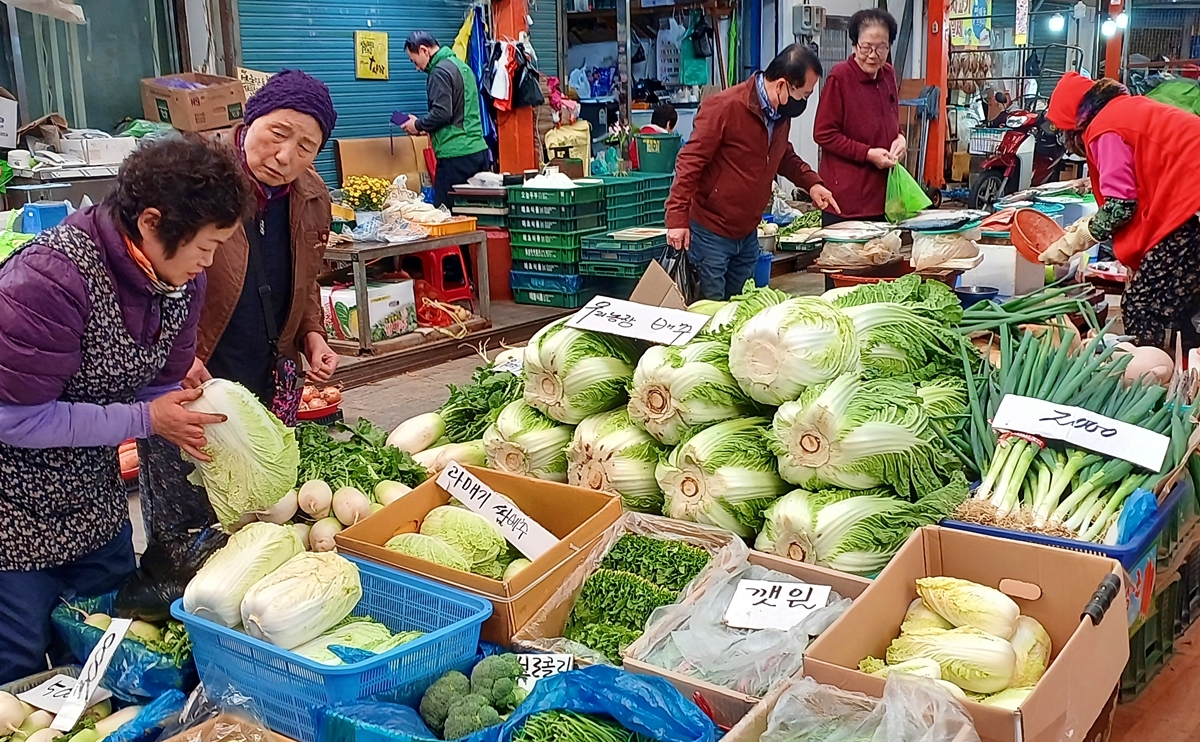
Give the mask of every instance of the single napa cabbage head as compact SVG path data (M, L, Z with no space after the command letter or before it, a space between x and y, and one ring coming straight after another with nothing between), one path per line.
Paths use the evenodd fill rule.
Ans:
M336 645L350 647L378 653L379 647L392 640L392 634L386 626L373 620L350 620L328 631L293 650L298 655L325 665L341 665L344 661L328 648Z
M461 552L441 539L418 533L403 533L393 537L384 544L385 548L404 555L434 563L452 569L466 572L471 570L471 563Z
M967 626L949 630L927 629L904 634L892 641L886 653L887 664L892 665L918 658L935 660L939 665L944 679L967 691L977 693L995 693L1010 687L1015 670L1016 656L1013 647L1008 641L976 628Z
M299 464L299 448L293 432L257 400L254 394L238 383L214 378L201 385L202 397L183 405L190 411L224 415L226 421L204 426L207 443L203 451L212 458L209 462L193 461L197 469L188 478L192 483L205 488L210 502L223 528L230 532L244 515L266 511L285 497L296 484Z
M451 546L474 566L495 560L507 547L506 541L496 526L481 515L466 509L452 506L441 506L430 511L421 525L420 534L438 539Z
M632 421L628 412L623 408L586 417L575 430L571 443L567 450L569 484L619 495L626 509L631 511L661 513L663 504L663 496L655 477L656 466L669 449Z
M551 419L523 400L515 400L502 408L495 422L486 429L482 438L488 466L496 470L545 480L567 482L567 449L575 429Z
M937 680L942 680L941 666L932 659L918 657L892 665L883 664L868 674L885 679L892 673L905 673Z
M1016 629L1011 640L1016 654L1016 666L1013 682L1014 686L1034 686L1044 674L1050 661L1052 646L1051 639L1048 633L1038 621L1028 616L1020 616L1016 622Z
M565 319L548 324L535 334L525 349L523 364L526 383L524 397L529 404L556 421L572 425L577 424L587 416L615 408L626 402L626 387L632 376L636 350L632 342L627 339L605 334L567 328Z
M926 629L950 629L955 627L947 621L927 606L919 596L911 602L901 625L901 634Z
M286 649L293 649L319 636L343 620L354 609L362 595L359 570L352 562L332 552L315 553L306 552L296 556L250 588L241 604L242 623L248 634Z
M916 579L916 591L927 606L956 627L971 626L1006 640L1012 639L1021 610L1012 599L996 589L958 578L938 576Z

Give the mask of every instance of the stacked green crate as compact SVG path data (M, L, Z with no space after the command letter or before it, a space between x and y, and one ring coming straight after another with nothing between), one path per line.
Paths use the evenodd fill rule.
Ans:
M508 202L506 192L501 188L479 193L463 192L452 192L454 206L450 209L454 215L469 216L475 217L479 228L490 227L503 229L507 227Z
M639 225L663 225L665 221L665 204L669 195L674 176L670 173L640 173L644 185L641 194L639 217Z
M508 222L510 231L513 267L509 278L516 303L576 309L596 294L581 274L579 267L582 243L585 237L606 230L607 224L603 185L596 184L567 189L546 189L511 187L508 194L509 209Z
M635 175L617 176L599 178L604 182L604 199L607 209L608 228L614 230L640 225L643 179Z
M596 280L600 293L617 298L627 298L637 281L642 276L649 264L661 255L666 247L666 230L659 228L655 229L639 227L613 231L585 238L583 242L579 271L585 278L591 276Z

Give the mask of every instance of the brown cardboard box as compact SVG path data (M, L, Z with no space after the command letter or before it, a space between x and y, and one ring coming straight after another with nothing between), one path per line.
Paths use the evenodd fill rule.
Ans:
M688 699L693 699L698 695L706 701L711 711L714 722L722 728L728 728L736 724L760 703L761 699L638 660L631 655L649 650L648 644L658 641L662 634L675 630L675 626L657 625L624 652L623 666L627 671L666 678ZM855 599L864 592L871 583L869 579L752 550L747 558L750 563L799 578L810 584L828 585L841 596ZM698 589L682 601L683 605L693 604L704 592ZM776 688L767 697L774 696Z
M424 153L429 147L429 136L418 136L398 135L393 137L337 139L333 142L339 183L344 183L347 177L358 175L382 178L390 182L400 175L406 175L408 189L419 193L424 182L431 181Z
M482 626L481 639L508 646L513 634L526 622L563 580L586 556L589 544L621 516L621 498L574 486L523 477L477 467L464 467L485 484L510 499L527 514L560 539L559 543L506 583L455 570L388 550L382 545L396 534L416 531L430 510L449 503L450 497L432 478L371 517L339 533L336 538L339 551L402 569L483 597L492 602L493 614Z
M1053 657L1044 677L1016 712L969 702L964 704L984 742L1052 742L1083 738L1107 704L1124 668L1129 652L1125 592L1120 590L1098 626L1080 615L1103 578L1110 574L1124 576L1118 562L1100 556L930 526L918 530L850 609L805 651L803 673L826 684L880 698L885 681L856 671L858 663L866 656L882 657L898 630L909 604L916 598L915 579L928 576L952 576L999 588L1017 601L1022 613L1038 620L1051 636Z
M951 180L954 182L967 182L970 171L971 161L971 156L969 152L954 152L952 162L952 171Z
M246 99L242 83L234 78L190 72L156 78L149 78L141 80L141 93L144 116L147 120L166 123L182 131L203 131L231 126L243 118ZM192 90L172 88L160 83L161 79L180 79L205 85L206 87Z

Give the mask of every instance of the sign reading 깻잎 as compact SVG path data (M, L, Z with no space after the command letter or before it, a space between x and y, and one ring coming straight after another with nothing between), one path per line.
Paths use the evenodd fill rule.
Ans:
M997 430L1016 432L1063 441L1077 447L1127 461L1155 472L1160 471L1170 444L1170 438L1162 434L1117 420L1080 408L1012 394L1008 394L1002 400L992 421L992 427Z
M696 336L711 318L707 315L676 309L654 306L597 295L567 321L566 325L574 329L606 333L664 345L682 345Z
M824 607L828 604L831 591L830 586L810 585L805 583L752 580L740 580L723 620L728 627L755 630L772 629L789 630L798 624L814 611Z
M559 539L525 513L509 499L493 490L457 463L451 461L437 478L437 484L468 508L495 522L507 540L532 562L558 543Z

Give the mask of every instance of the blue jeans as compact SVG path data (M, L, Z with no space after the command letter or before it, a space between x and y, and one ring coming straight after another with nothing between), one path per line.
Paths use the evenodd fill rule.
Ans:
M54 647L55 633L51 626L50 613L60 602L60 597L91 597L117 590L136 569L131 526L127 523L120 533L107 544L73 562L47 569L32 571L0 571L0 683L7 683L47 669L46 654L58 655L62 650ZM62 664L66 657L53 657L54 664Z
M728 300L731 296L741 293L747 280L753 278L760 251L760 246L756 231L740 239L732 239L716 234L693 221L690 226L690 239L689 262L696 266L699 274L700 292L706 300Z

